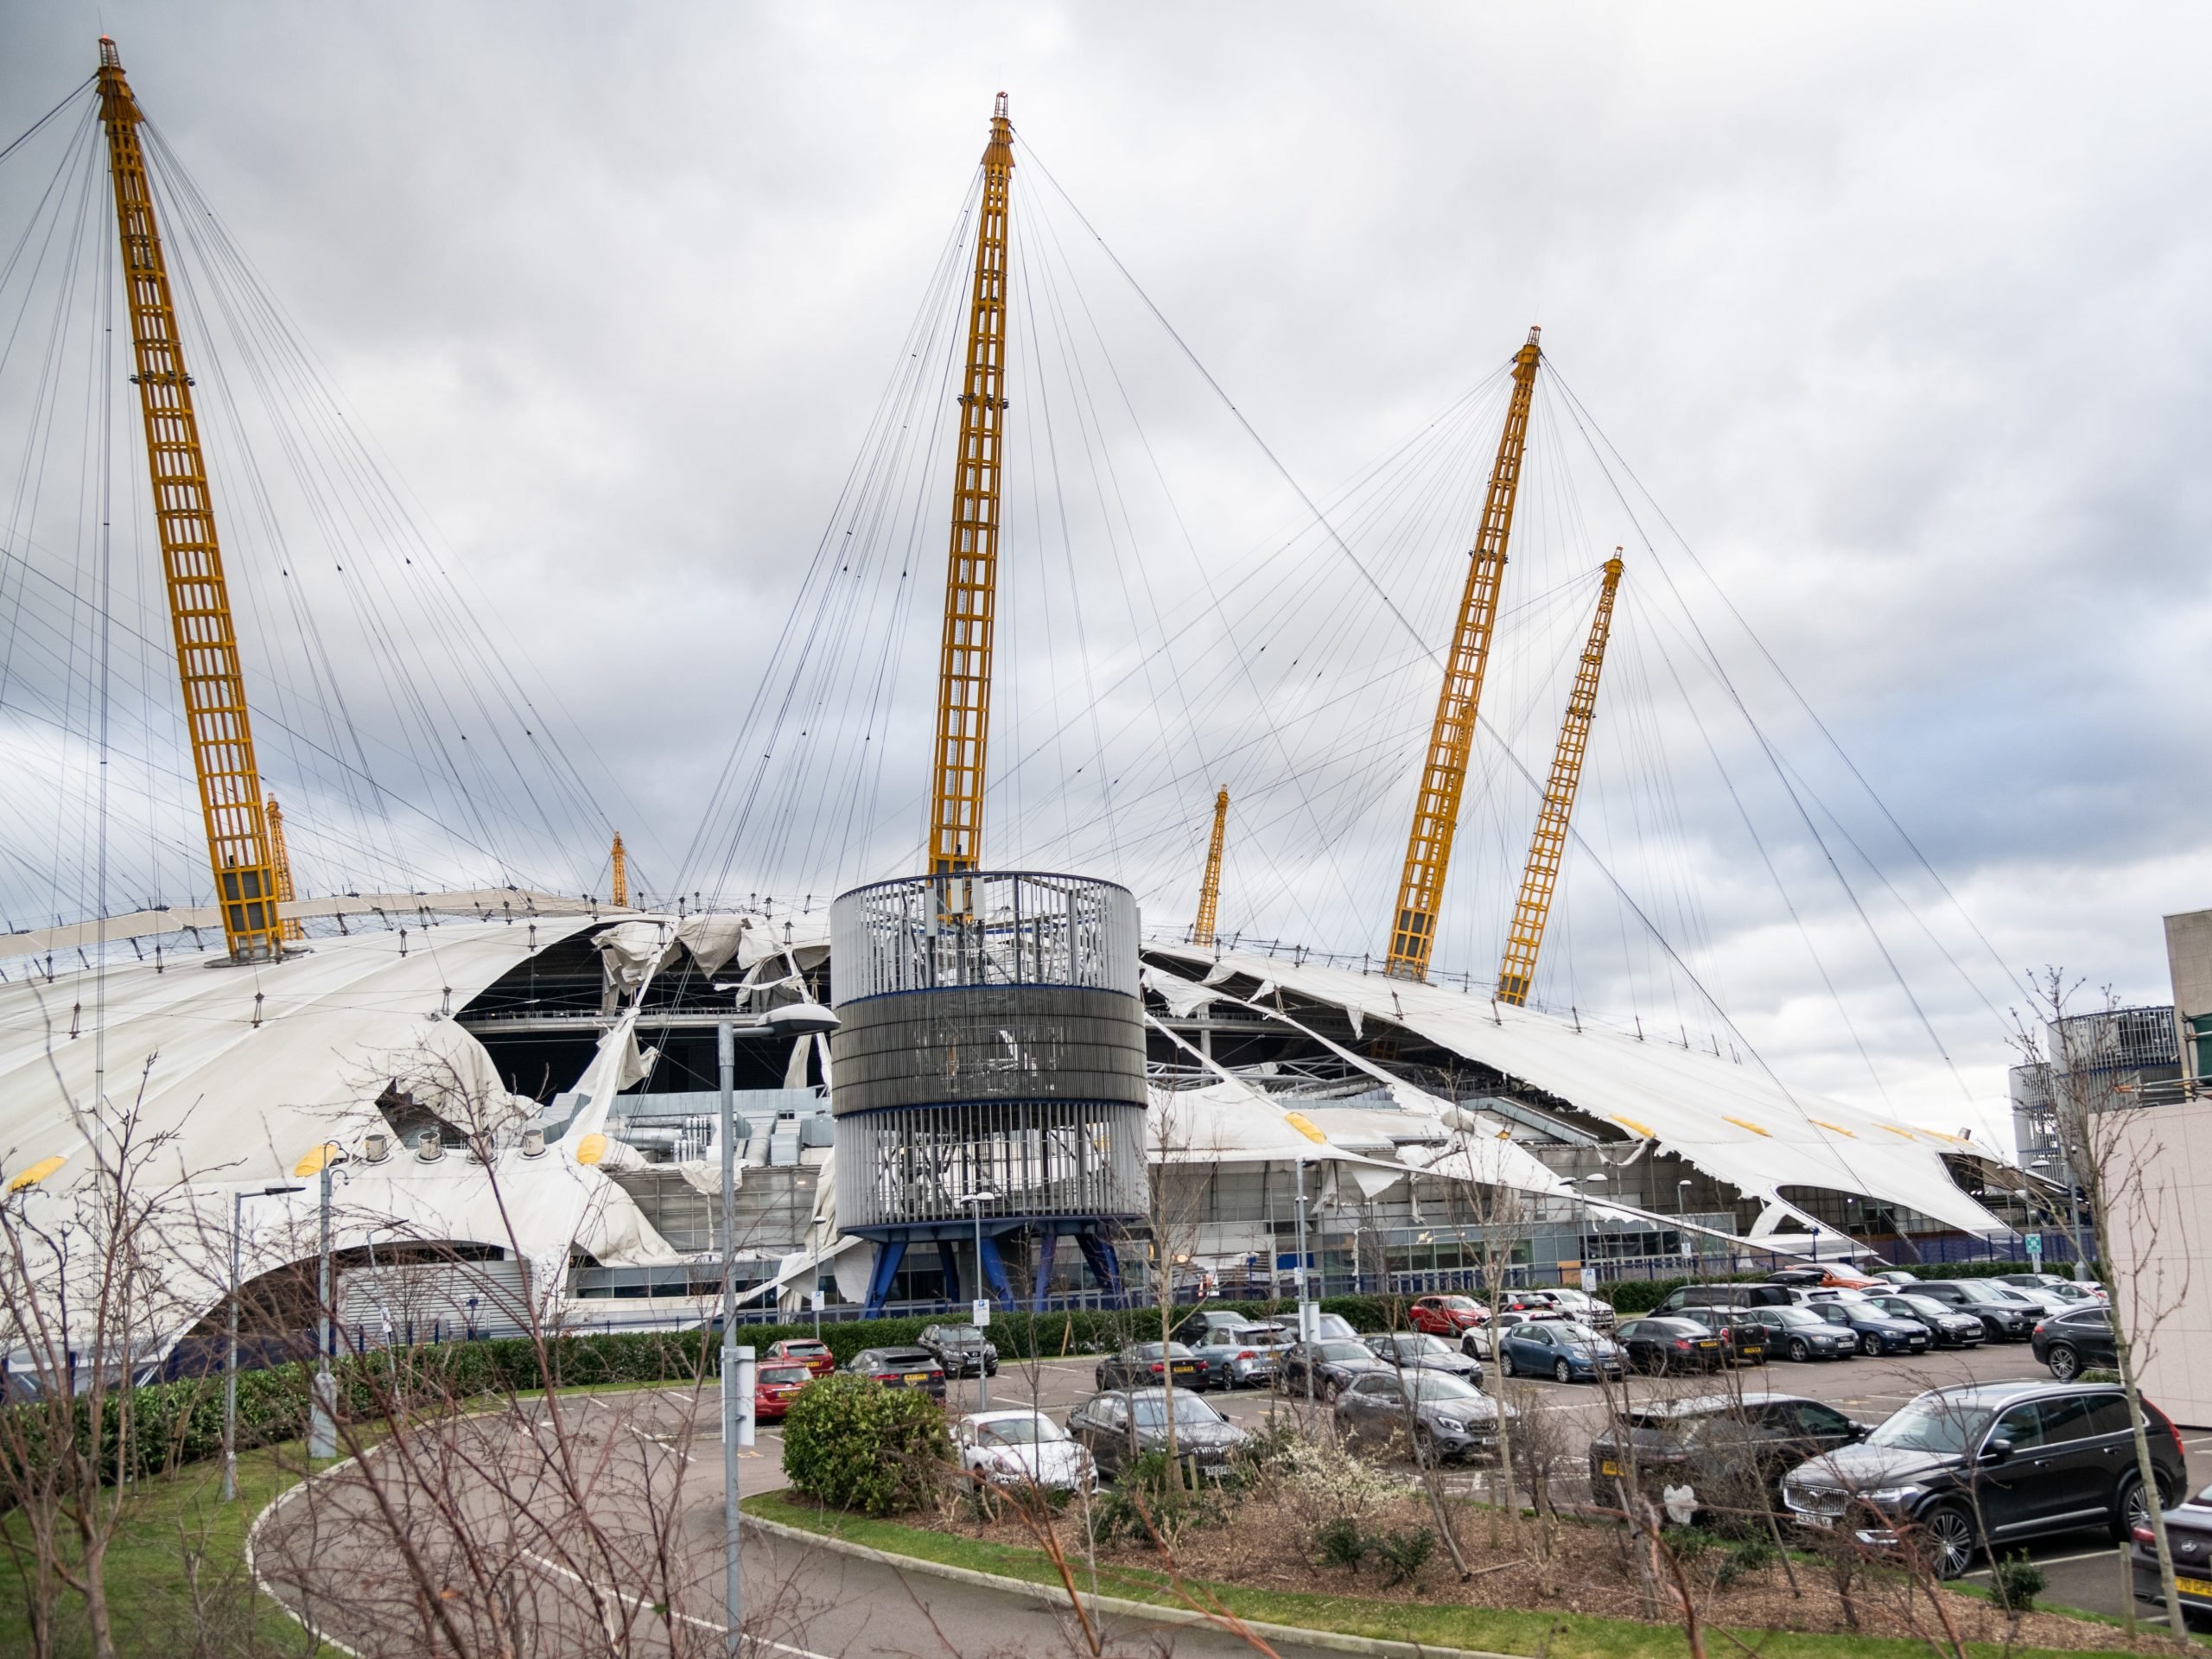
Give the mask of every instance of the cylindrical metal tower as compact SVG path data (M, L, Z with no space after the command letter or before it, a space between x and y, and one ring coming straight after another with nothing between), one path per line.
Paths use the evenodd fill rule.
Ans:
M908 1244L961 1240L980 1217L986 1242L983 1276L998 1281L995 1236L1033 1232L1040 1293L1057 1237L1074 1235L1098 1271L1103 1240L1146 1212L1143 1143L1146 1092L1136 903L1128 889L1096 879L1033 873L972 873L897 879L842 894L832 908L832 983L840 1026L832 1040L832 1106L837 1122L837 1203L840 1227L880 1241L878 1279L885 1289Z

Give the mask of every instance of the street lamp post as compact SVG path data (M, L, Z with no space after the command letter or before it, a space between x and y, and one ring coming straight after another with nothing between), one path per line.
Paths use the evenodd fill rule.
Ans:
M1306 1162L1302 1158L1296 1162L1296 1202L1298 1215L1298 1261L1294 1281L1298 1299L1298 1324L1300 1340L1309 1347L1305 1360L1306 1402L1310 1413L1314 1402L1313 1357L1310 1348L1315 1338L1316 1320L1309 1294L1308 1204L1305 1181Z
M334 1166L342 1152L334 1143L326 1143L320 1150L319 1185L320 1255L317 1370L314 1379L308 1451L310 1460L336 1456L335 1388L330 1364L334 1319L332 1238L332 1211L334 1175L351 1179Z
M975 1311L983 1311L987 1319L989 1295L983 1260L981 1210L983 1204L996 1200L1001 1195L994 1191L982 1191L962 1196L957 1202L972 1207L977 1295L971 1305L971 1321ZM977 1410L988 1411L988 1375L979 1345L977 1358ZM988 1327L979 1323L979 1329Z
M241 1266L242 1206L248 1198L289 1194L305 1190L297 1185L270 1185L254 1193L241 1190L234 1194L234 1211L230 1256L228 1334L226 1373L221 1499L226 1503L236 1500L236 1423Z

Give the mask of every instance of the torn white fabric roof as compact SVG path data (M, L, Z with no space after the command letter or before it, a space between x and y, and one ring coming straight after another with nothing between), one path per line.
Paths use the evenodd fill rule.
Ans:
M1827 1188L1899 1205L1968 1232L2002 1230L2002 1224L1956 1185L1941 1159L1945 1152L1989 1150L1936 1132L1878 1117L1833 1099L1789 1090L1759 1068L1585 1022L1580 1027L1541 1011L1496 1003L1430 985L1276 958L1199 950L1171 940L1154 940L1147 951L1230 975L1245 975L1294 995L1401 1026L1447 1049L1539 1089L1672 1152L1745 1192L1796 1209L1781 1196L1784 1187Z

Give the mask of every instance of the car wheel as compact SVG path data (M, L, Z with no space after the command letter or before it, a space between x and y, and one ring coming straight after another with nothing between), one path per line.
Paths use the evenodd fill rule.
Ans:
M2079 1357L2074 1348L2065 1344L2053 1344L2048 1352L2047 1363L2053 1376L2063 1382L2072 1380L2081 1368Z
M2147 1529L2154 1524L2154 1508L2148 1503L2139 1476L2132 1472L2123 1478L2115 1497L2111 1524L2112 1535L2119 1541L2126 1541L2137 1527ZM2159 1509L2164 1507L2162 1491Z
M1501 1350L1498 1361L1502 1376L1511 1378L1516 1375L1514 1363L1510 1352Z
M1105 1392L1109 1387L1106 1372L1102 1369L1096 1375L1095 1381L1097 1392Z
M1563 1358L1556 1361L1554 1369L1554 1376L1556 1382L1562 1383L1570 1382L1572 1376L1571 1368L1567 1361Z
M1876 1357L1881 1354L1881 1344L1878 1336L1872 1332L1862 1333L1859 1344L1859 1351L1866 1357Z
M1790 1339L1788 1350L1788 1357L1792 1362L1806 1363L1810 1357L1810 1349L1807 1342L1802 1337Z
M1325 1382L1322 1390L1323 1397L1332 1403L1338 1398L1343 1387L1337 1380L1332 1379Z
M1972 1565L1979 1544L1972 1518L1964 1509L1945 1504L1931 1511L1922 1522L1922 1532L1931 1567L1940 1580L1954 1580L1964 1573Z

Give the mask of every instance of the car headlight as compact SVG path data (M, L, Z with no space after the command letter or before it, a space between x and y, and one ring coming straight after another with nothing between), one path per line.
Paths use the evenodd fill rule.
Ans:
M1440 1416L1437 1421L1437 1426L1443 1431L1449 1433L1461 1433L1466 1431L1466 1424L1461 1420Z
M1925 1495L1925 1489L1908 1484L1875 1490L1858 1494L1863 1502L1884 1509L1902 1509L1910 1507Z

